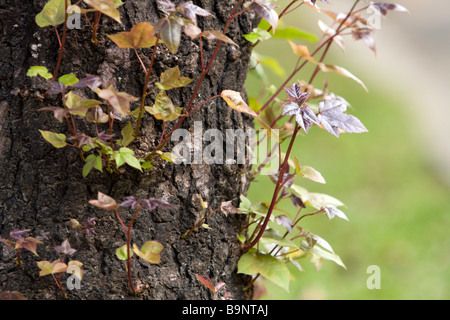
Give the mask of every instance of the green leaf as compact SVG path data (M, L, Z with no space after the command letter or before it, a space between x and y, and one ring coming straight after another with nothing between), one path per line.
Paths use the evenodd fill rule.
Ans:
M116 256L117 256L119 260L126 261L128 260L127 250L127 246L126 244L116 249ZM130 250L130 259L133 256L133 252L134 251Z
M123 147L118 150L114 152L114 158L118 167L122 166L125 162L126 163L132 167L141 171L142 171L141 165L139 161L134 155L134 151L128 148L124 147Z
M268 243L272 243L285 247L290 247L298 249L300 248L293 242L288 239L284 238L274 229L267 229L264 233L263 237L261 238L264 242Z
M260 273L263 277L272 282L278 285L287 291L289 291L290 273L289 269L284 262L268 254L264 254L256 252L246 252L240 259L238 263L238 273L253 275Z
M182 77L178 66L175 67L167 70L161 74L160 78L160 82L157 82L156 85L160 90L169 90L175 88L184 87L190 84L193 80L189 78L185 77Z
M65 22L65 10L66 6L65 2L66 0L51 0L47 2L42 11L37 14L35 20L39 27L54 26L61 24ZM67 4L68 8L71 4L70 0L67 0Z
M294 39L301 39L306 40L311 42L315 42L319 39L313 34L304 31L294 27L287 27L285 28L278 28L273 35L274 38L293 40Z
M313 34L308 32L291 26L289 27L281 27L280 24L272 35L273 38L292 40L295 39L300 39L312 42L317 42L318 40L317 36ZM258 26L259 29L266 30L271 26L266 20L261 20Z
M56 148L62 148L66 146L67 145L66 141L66 137L64 134L60 134L49 131L47 131L39 130L44 139L51 144Z
M144 162L141 164L141 168L144 169L148 170L152 168L153 168L153 164L150 162Z
M240 195L240 203L239 210L244 211L242 212L248 213L252 204L250 200L246 197L244 195Z
M160 243L156 241L147 241L140 249L135 245L137 244L133 244L133 250L136 255L148 262L154 264L158 264L160 261L160 253L163 249L163 245Z
M327 208L328 206L339 207L344 205L341 201L327 194L310 192L304 188L297 185L293 184L290 188L293 192L301 198L304 203L315 208L319 210L323 208Z
M40 270L39 276L43 276L56 273L66 272L67 268L66 264L58 260L53 261L55 262L43 261L38 261L37 264Z
M101 157L97 155L91 154L85 160L86 163L85 164L83 167L83 177L86 177L93 168L94 168L102 172L102 159Z
M78 82L80 80L73 74L67 74L58 78L58 82L59 82L67 86L70 86Z
M87 112L90 108L100 104L103 104L103 102L98 100L92 99L84 99L71 91L65 95L65 100L64 102L66 106L70 111L70 113L74 115L85 116Z
M102 13L110 17L116 21L120 23L121 23L120 14L120 13L117 9L117 7L121 5L121 1L107 0L83 0L84 2Z
M322 175L318 171L313 168L309 166L302 166L301 165L299 174L304 178L308 179L312 181L320 183L325 184L326 182Z
M314 246L311 250L310 248L311 253L315 254L324 259L329 260L334 262L345 269L346 269L346 267L339 256L322 248L318 246Z
M121 131L122 139L119 144L123 147L125 147L129 145L135 138L133 134L134 134L134 130L132 125L130 121Z
M33 66L29 68L26 75L30 77L38 76L39 75L45 79L49 79L52 78L52 74L49 73L47 68L43 66Z
M281 77L285 75L285 71L277 59L276 59L269 57L260 56L258 60L259 63L263 66L268 68L276 74Z
M250 42L254 43L258 41L262 41L270 39L272 36L267 30L263 29L258 27L259 28L254 28L250 34L243 34L244 38Z

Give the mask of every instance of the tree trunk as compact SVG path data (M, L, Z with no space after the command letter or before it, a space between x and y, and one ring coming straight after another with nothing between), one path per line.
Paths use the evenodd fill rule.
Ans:
M41 11L46 1L3 0L0 9L0 236L7 239L11 230L32 229L27 235L40 239L44 243L37 246L38 257L27 251L21 250L22 266L17 266L14 250L0 243L0 290L20 291L29 299L61 299L62 295L51 276L40 277L36 262L43 260L54 261L60 256L53 248L66 239L77 251L72 257L83 263L84 273L80 289L67 290L64 274L62 284L70 299L212 299L212 293L196 279L195 274L209 276L214 283L223 281L235 299L251 298L251 290L245 290L249 277L237 274L237 262L242 253L237 237L243 222L241 215L225 215L219 210L205 221L212 229L200 228L184 239L179 237L192 227L202 211L195 195L199 193L212 209L218 209L223 201L232 200L235 206L239 206L239 194L245 194L248 187L248 165L204 164L180 165L164 162L143 173L129 167L118 175L94 170L84 179L82 175L83 162L77 150L72 148L55 149L43 139L38 129L65 133L70 136L66 122L58 122L51 112L38 110L46 106L61 106L61 96L49 96L44 99L39 98L48 87L43 78L26 76L29 66L44 65L53 74L59 51L58 41L53 27L39 28L35 21L36 14ZM140 98L145 78L141 65L131 49L120 49L105 36L129 29L137 23L145 21L155 24L161 16L155 1L131 0L119 8L123 25L102 14L98 35L100 45L91 43L91 30L85 19L81 21L82 29L68 30L62 62L58 75L73 73L80 79L88 74L99 75L105 83L111 81L116 89ZM125 244L126 236L113 212L94 207L87 202L96 198L99 190L120 202L130 195L143 199L151 197L165 200L177 206L176 210L141 211L134 223L130 239L139 247L149 240L159 241L164 247L159 264L151 264L139 259L132 262L132 277L134 284L143 290L138 296L130 293L125 264L115 256L116 249ZM233 20L227 33L240 47L222 44L216 58L201 87L194 106L226 89L243 92L250 54L249 45L241 37L255 26L254 16L246 13ZM158 46L152 82L164 71L177 65L184 76L195 80L189 87L168 91L175 105L186 107L201 72L199 42L183 36L179 51L173 56L164 45ZM204 130L214 128L225 133L225 129L250 128L252 123L250 118L229 108L221 99L216 99L198 109L183 122L182 128L192 130L195 121L201 121ZM199 18L199 26L204 30L221 30L237 1L196 0L195 4L212 13L215 17ZM129 147L144 154L157 147L162 131L162 122L147 114L144 118L140 137ZM95 235L87 237L81 231L70 226L70 218L84 223L88 217L96 217ZM95 126L77 117L78 130L95 137ZM218 42L203 40L206 62L211 56ZM138 50L148 68L152 52L150 48ZM120 138L120 131L128 122L130 118L115 122L114 133ZM131 211L121 208L120 213L126 225L130 221ZM147 105L152 105L154 98L152 94L147 100ZM167 128L168 132L175 123L171 122ZM164 151L170 151L171 142ZM62 24L57 29L62 34Z

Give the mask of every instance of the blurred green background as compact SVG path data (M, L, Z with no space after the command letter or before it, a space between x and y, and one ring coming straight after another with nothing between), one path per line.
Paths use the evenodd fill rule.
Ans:
M411 14L390 12L375 36L378 52L376 57L362 42L354 42L347 36L345 52L335 46L325 61L346 68L361 79L369 89L368 93L352 80L336 75L327 74L330 90L345 98L354 108L348 111L359 118L370 132L362 134L342 134L339 139L316 127L296 140L293 156L297 156L301 164L312 166L322 174L328 183L323 185L297 177L295 182L311 191L326 193L339 199L347 206L343 209L350 221L346 221L336 218L331 221L324 215L305 218L300 226L327 240L346 265L347 271L330 261L325 261L318 272L309 260L302 261L303 272L294 269L289 293L268 281L263 282L267 288L266 299L450 299L450 178L448 106L443 95L447 93L443 88L448 87L448 59L450 51L448 38L442 41L442 33L448 34L450 24L445 16L445 1L435 1L432 8L428 2L410 0L396 2L408 8ZM331 20L325 15L304 6L284 19L285 25L292 25L320 36L317 19L330 24ZM296 60L287 42L271 39L254 48L260 54L276 57L288 74ZM249 188L248 197L253 201L270 201L274 186L267 177L262 176ZM379 265L381 273L381 289L369 290L366 285L369 265ZM350 8L353 2L345 0L339 2L330 0L330 6L317 1L322 8L337 11ZM262 83L250 73L247 83L247 91L252 95L259 93ZM309 80L311 69L299 74L295 80ZM277 87L281 84L282 78L269 73L271 80ZM316 44L302 40L293 40L298 44L306 44L313 51ZM285 200L284 210L295 212L289 200ZM323 77L318 77L313 84L321 88ZM276 1L281 9L289 1ZM286 98L283 92L279 98Z

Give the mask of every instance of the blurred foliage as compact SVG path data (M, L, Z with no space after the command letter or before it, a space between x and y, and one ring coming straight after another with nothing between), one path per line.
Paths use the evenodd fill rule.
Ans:
M379 82L375 75L365 73L364 69L352 67L351 60L358 58L351 51L351 41L344 56L336 47L328 59L349 69L362 78L369 89L369 94L351 80L336 75L326 74L330 90L345 98L355 108L350 112L361 120L370 132L362 134L344 134L336 138L317 128L312 128L308 134L296 141L293 154L305 165L310 165L322 173L327 183L322 185L297 177L295 182L311 191L327 193L337 197L346 204L345 213L351 221L335 220L329 221L326 216L313 217L302 222L301 227L326 239L347 266L347 271L326 260L317 273L312 263L306 260L302 262L303 272L292 270L294 276L289 293L266 281L267 299L450 299L450 240L448 233L450 222L449 190L439 183L428 164L427 155L422 152L414 138L413 132L420 128L408 114L405 100L391 89L393 84L388 81ZM259 54L276 58L288 73L296 61L287 43L273 39L259 45L255 48ZM261 176L251 186L247 196L253 201L264 201L272 196L274 185L267 176ZM369 265L378 265L381 270L381 289L368 290L366 280L371 275L366 272ZM252 72L247 79L247 89L251 95L257 95L263 84ZM281 84L281 78L275 74L269 76L277 87ZM309 77L312 69L306 69L295 80ZM283 209L294 212L292 205L285 201ZM318 77L314 83L319 87L323 77Z

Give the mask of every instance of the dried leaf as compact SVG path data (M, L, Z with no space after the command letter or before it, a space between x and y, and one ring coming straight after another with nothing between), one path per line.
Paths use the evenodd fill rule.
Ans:
M41 244L43 243L39 240L35 238L31 237L28 237L24 239L16 242L15 249L23 248L31 252L37 256L38 256L37 251L37 244Z
M230 214L237 214L242 213L240 210L232 205L232 201L221 202L220 210L227 216Z
M27 298L21 293L17 291L1 291L0 294L0 300L27 300Z
M104 99L117 111L124 116L130 112L130 103L139 100L137 98L124 92L118 92L110 85L107 89L103 89L97 90L97 93L100 98Z
M172 121L178 119L181 115L182 110L183 108L175 106L172 101L167 95L165 91L161 91L157 96L155 100L155 104L151 107L145 107L145 111L153 115L156 119L166 121Z
M84 2L102 13L110 17L116 21L120 23L121 23L120 14L120 13L117 9L117 7L121 4L118 1L119 5L117 4L116 4L114 0L83 0Z
M280 139L277 132L274 130L257 115L255 111L252 110L243 99L240 93L232 90L223 90L220 95L225 101L229 107L240 112L248 114L255 118L255 119L263 128L267 130L269 136L270 136L280 142Z
M329 65L320 63L319 65L320 69L324 72L335 72L346 77L350 78L358 83L367 91L369 91L368 90L364 83L358 78L347 70L345 68L333 65Z
M156 85L160 90L171 90L169 89L184 87L190 84L193 80L189 78L185 77L182 77L178 66L171 68L163 72L160 77L160 82L157 82Z
M146 22L142 22L133 26L129 32L122 32L112 35L106 35L122 49L129 48L137 49L138 48L147 48L155 45L158 37L155 37L155 30L152 24Z
M225 42L233 45L238 46L236 43L227 36L221 32L216 30L212 30L210 31L204 31L197 35L196 37L202 36L203 37L209 40L217 40Z
M103 209L108 210L112 210L117 209L118 205L114 199L101 192L98 192L98 198L95 200L90 200L89 202L90 204Z
M215 286L213 284L211 280L208 276L204 275L201 275L195 274L196 278L206 287L214 293L216 292Z

